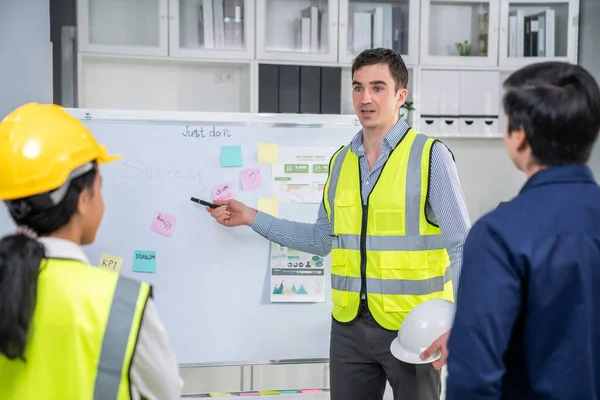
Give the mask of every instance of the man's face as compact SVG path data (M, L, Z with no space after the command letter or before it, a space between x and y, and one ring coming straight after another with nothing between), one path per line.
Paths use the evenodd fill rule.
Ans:
M353 74L353 101L354 109L363 127L368 128L387 127L397 121L399 108L405 102L407 95L407 90L404 88L400 88L396 91L394 80L387 64L375 64L361 67Z

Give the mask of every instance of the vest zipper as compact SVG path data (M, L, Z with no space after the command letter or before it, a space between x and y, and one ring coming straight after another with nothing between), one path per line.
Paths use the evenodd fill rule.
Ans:
M361 234L360 243L361 265L361 287L360 294L361 300L366 298L367 291L366 278L367 257L366 250L366 236L368 217L368 198L367 203L362 205L362 219Z

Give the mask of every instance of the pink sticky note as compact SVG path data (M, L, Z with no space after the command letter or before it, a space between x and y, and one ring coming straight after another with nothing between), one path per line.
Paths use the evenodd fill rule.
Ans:
M153 222L151 228L151 230L159 234L169 237L171 237L176 224L176 217L166 213L158 211L156 214Z
M248 169L240 171L240 177L243 191L246 191L258 189L262 187L262 180L259 168L258 170L256 167L255 169Z
M219 185L212 187L213 194L214 196L214 200L226 200L233 199L235 196L235 192L232 183L224 183L226 184Z

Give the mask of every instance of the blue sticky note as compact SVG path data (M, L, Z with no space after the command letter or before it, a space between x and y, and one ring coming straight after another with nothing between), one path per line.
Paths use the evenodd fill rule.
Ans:
M156 262L156 251L147 251L135 250L134 254L133 267L133 272L153 273L155 272Z
M239 167L243 166L242 153L241 146L222 146L221 149L221 167Z

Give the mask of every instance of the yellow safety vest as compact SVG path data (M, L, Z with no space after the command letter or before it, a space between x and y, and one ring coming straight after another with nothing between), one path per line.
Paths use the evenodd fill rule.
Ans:
M0 399L36 400L41 399L54 400L131 399L129 372L144 308L151 293L150 285L119 276L113 272L90 267L73 260L48 259L43 261L38 280L37 301L25 351L25 361L9 359L0 354Z
M362 292L366 295L368 307L375 320L385 329L398 330L405 317L415 306L424 301L439 297L454 301L449 260L442 238L440 228L427 220L425 213L429 182L430 158L432 146L435 140L410 129L391 153L368 199L362 199L359 159L348 145L338 150L331 160L328 180L324 189L324 203L332 229L333 240L331 268L333 316L339 322L350 322L357 316Z

